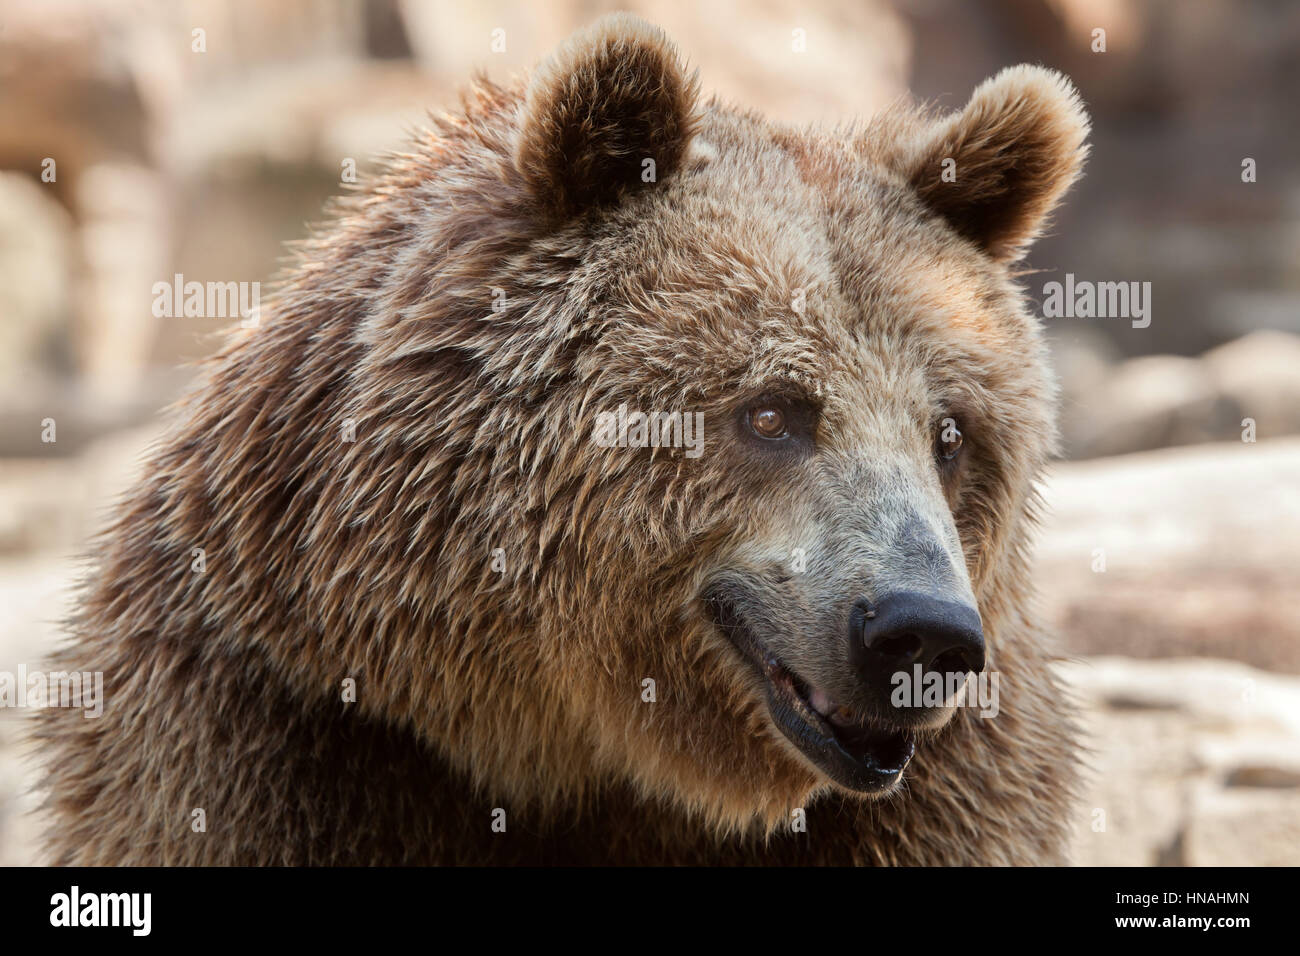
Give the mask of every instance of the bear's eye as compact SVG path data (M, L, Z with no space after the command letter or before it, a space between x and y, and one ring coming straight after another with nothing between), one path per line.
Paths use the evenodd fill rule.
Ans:
M754 433L763 439L776 440L785 437L788 433L785 415L782 410L772 405L759 405L749 410L748 418L750 426Z
M942 462L951 462L956 459L963 445L963 436L954 418L948 417L941 420L936 431L936 455Z
M792 457L813 452L818 413L817 406L799 397L770 393L750 397L737 405L734 413L738 436L752 448L760 449L763 455L775 453Z

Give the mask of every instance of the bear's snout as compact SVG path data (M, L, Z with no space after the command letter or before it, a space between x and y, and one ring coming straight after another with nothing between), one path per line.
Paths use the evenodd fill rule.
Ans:
M895 591L873 602L858 600L850 612L848 629L849 659L855 675L872 698L889 700L902 682L933 681L935 675L942 679L942 686L964 682L969 673L981 673L985 667L985 645L980 615L975 608L966 604L915 591Z

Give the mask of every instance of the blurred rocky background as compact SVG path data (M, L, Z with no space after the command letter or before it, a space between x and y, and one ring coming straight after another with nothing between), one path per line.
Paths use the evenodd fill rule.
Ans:
M738 0L612 3L605 0L0 0L0 672L35 665L57 637L83 545L157 431L160 409L180 391L230 320L154 317L152 285L173 280L270 283L288 240L300 237L355 168L359 180L431 110L449 107L473 70L503 81L545 55L571 31L610 9L630 9L663 26L700 71L704 88L788 122L835 122L870 113L909 90L944 107L958 107L976 84L1005 65L1030 60L1063 69L1075 80L1095 120L1089 172L1030 259L1023 281L1036 303L1068 273L1080 280L1151 282L1151 324L1139 329L1126 319L1045 318L1062 382L1064 456L1042 490L1049 506L1038 557L1043 607L1070 657L1062 662L1094 748L1076 844L1079 862L1133 864L1300 863L1300 405L1300 127L1293 120L1300 87L1300 6L1256 0ZM39 860L30 757L19 747L19 712L0 709L0 864ZM1255 182L1242 182L1245 159L1254 159Z

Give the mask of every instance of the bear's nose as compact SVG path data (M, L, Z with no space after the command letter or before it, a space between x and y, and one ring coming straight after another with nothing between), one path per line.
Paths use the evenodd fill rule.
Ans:
M910 675L915 665L920 665L924 673L981 673L985 666L985 646L979 614L974 607L917 592L894 592L873 603L862 599L855 604L850 615L850 658L859 678L869 685L882 689L889 686L895 673L903 671Z

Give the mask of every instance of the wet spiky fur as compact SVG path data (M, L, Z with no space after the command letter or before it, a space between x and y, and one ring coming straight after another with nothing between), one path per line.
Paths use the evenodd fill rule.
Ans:
M53 710L40 715L55 862L91 864L576 863L735 862L998 864L1062 861L1076 756L1068 703L1046 667L1052 655L1032 617L1026 553L1036 476L1054 448L1054 390L1040 335L1007 268L1081 166L1086 120L1067 84L1048 71L1019 67L984 85L968 110L944 120L900 109L855 132L797 131L695 96L695 87L661 33L628 17L612 17L567 47L529 86L473 85L461 114L439 120L309 242L258 329L241 331L213 361L101 540L61 667L104 672L108 705L100 720ZM851 460L919 475L930 401L967 410L973 454L959 482L915 481L948 500L1002 687L1001 715L986 721L967 710L921 745L900 791L875 801L835 790L774 731L751 674L713 627L698 598L709 573L785 550L807 533L802 493ZM819 463L794 474L745 460L726 432L737 399L779 381L819 403ZM590 440L595 413L619 406L705 412L706 451L603 449ZM959 183L940 183L940 158L957 157ZM793 808L807 808L807 833L788 831ZM643 155L657 160L657 180L642 182ZM357 681L356 703L341 700L346 678ZM505 809L506 832L493 832L493 809ZM656 702L642 700L643 679L655 680Z

